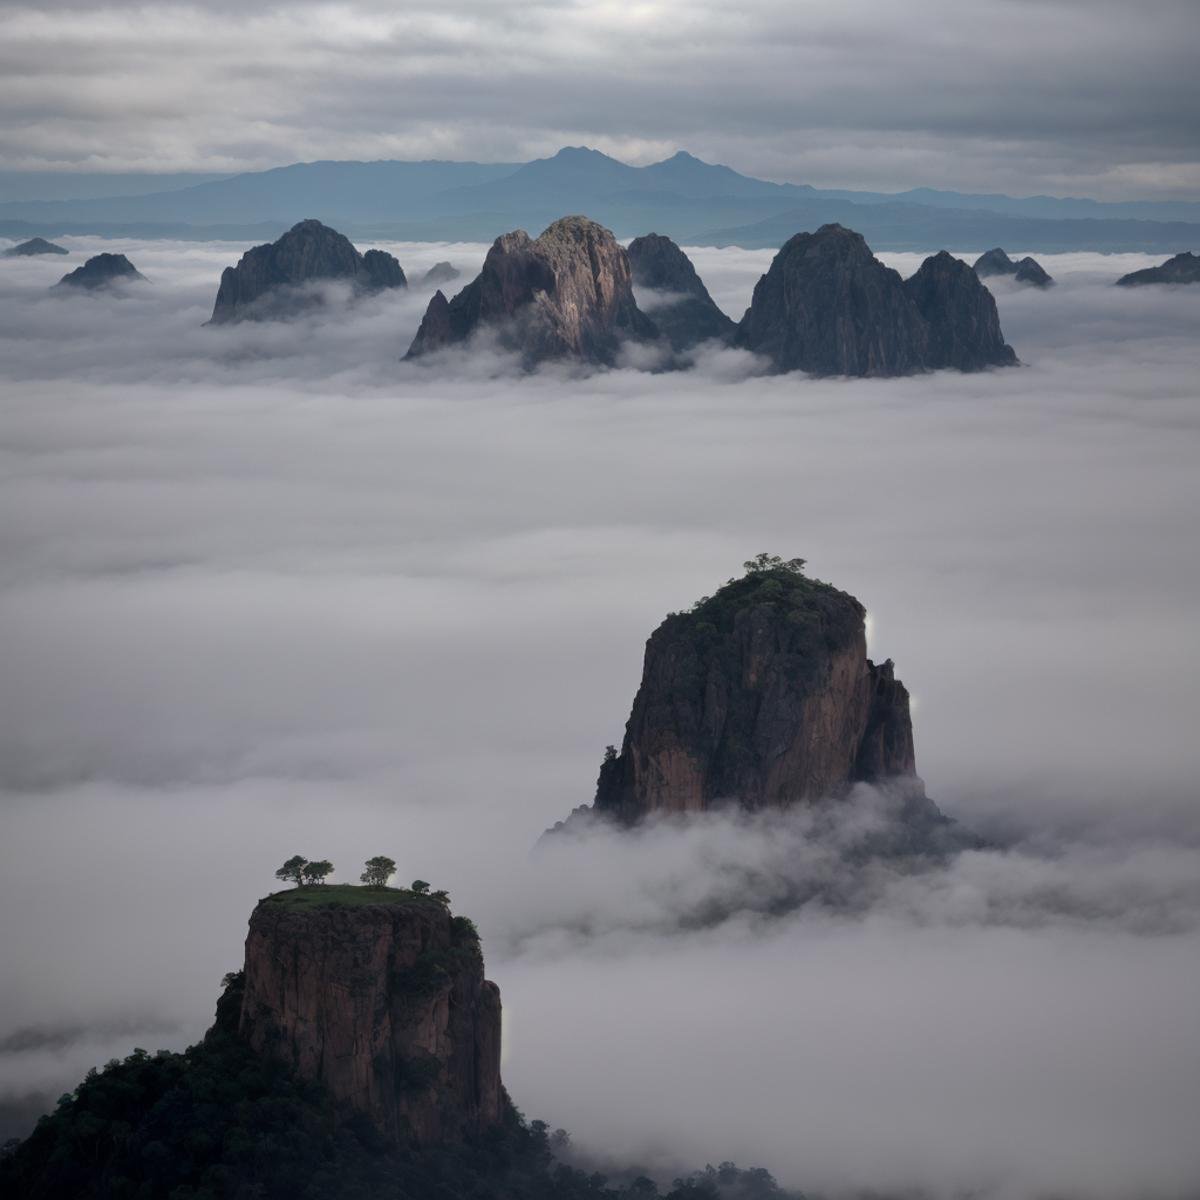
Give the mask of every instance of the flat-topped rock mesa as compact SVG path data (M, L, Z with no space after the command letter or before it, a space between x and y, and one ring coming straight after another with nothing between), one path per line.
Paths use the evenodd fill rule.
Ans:
M736 325L713 301L690 259L676 243L666 236L652 233L634 239L627 249L634 286L657 294L652 308L647 304L647 310L655 324L674 350L685 350L705 341L729 342L735 333Z
M84 264L63 277L54 287L61 288L92 290L106 289L114 285L133 282L147 282L145 278L124 254L101 253L86 260Z
M1012 277L1018 282L1044 288L1050 286L1054 280L1033 257L1025 257L1018 261L1012 260L1003 249L997 247L984 253L973 263L972 270L981 278L1007 276Z
M473 1137L502 1122L508 1111L500 1076L501 1005L498 988L484 978L483 960L474 926L434 899L385 890L377 903L361 896L365 889L330 888L330 894L346 890L356 893L356 904L321 904L312 887L268 897L253 910L247 939L239 1034L257 1052L283 1062L300 1077L320 1083L341 1108L363 1113L391 1140L425 1145Z
M1014 365L1017 361L1015 353L1004 341L995 300L973 269L944 250L925 260L920 268L903 285L928 327L923 364L930 369L953 368L962 371L977 371L992 366Z
M425 272L420 281L420 287L439 287L443 284L452 282L460 277L461 272L448 261L439 261Z
M304 286L325 281L348 282L357 294L406 287L406 278L398 261L388 253L373 248L362 255L344 235L318 221L311 219L300 222L274 242L257 246L244 253L236 266L224 269L210 322L219 325L245 320L275 320L291 318L321 302L316 293Z
M34 237L4 250L3 257L26 257L44 255L67 255L70 251L41 237Z
M752 811L813 803L845 794L854 783L891 781L921 802L925 791L916 773L908 694L889 661L877 666L866 657L865 609L853 596L802 574L796 565L760 557L744 574L686 611L668 616L647 641L642 677L619 753L606 759L599 774L594 812L630 825L652 814L694 813L730 805Z
M1016 363L1015 354L1003 343L992 297L969 269L944 252L928 259L908 283L874 257L862 236L835 223L791 238L776 255L767 273L756 284L750 306L739 325L734 344L765 357L776 373L803 371L816 376L898 376L951 366L964 371Z
M448 302L440 291L433 298L407 355L409 360L468 340L478 331L492 331L502 348L518 353L528 368L547 361L570 359L606 366L616 361L623 340L650 340L658 336L654 323L636 306L627 254L610 231L583 216L570 216L553 223L535 240L522 230L503 235L492 244L480 274Z
M1121 277L1116 281L1118 286L1137 286L1151 284L1187 284L1200 282L1200 255L1189 252L1181 252L1157 266L1132 272Z

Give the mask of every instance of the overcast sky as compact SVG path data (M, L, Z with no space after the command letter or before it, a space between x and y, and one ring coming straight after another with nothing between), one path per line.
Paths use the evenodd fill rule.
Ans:
M1194 67L1200 20L1195 0L1153 0L1141 6L1110 0L744 0L605 0L588 3L559 0L348 0L344 3L150 0L146 3L43 0L35 5L5 4L0 19L0 168L158 171L254 169L314 158L455 158L513 160L545 155L565 144L588 144L634 162L652 161L681 149L780 181L889 189L929 185L977 191L1194 199L1200 194L1200 74Z

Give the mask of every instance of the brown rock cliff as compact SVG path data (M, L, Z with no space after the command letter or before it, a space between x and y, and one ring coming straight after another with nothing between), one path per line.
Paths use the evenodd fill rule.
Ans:
M901 778L911 794L923 797L923 786L916 776L908 693L894 677L891 661L877 666L867 658L863 608L854 597L781 565L749 572L684 613L669 616L647 642L643 674L620 752L601 767L595 810L630 824L649 814L700 811L728 804L751 810L815 802L844 793L854 782Z
M499 1073L501 1008L498 988L484 978L482 957L473 927L434 900L411 897L356 905L296 903L298 893L284 892L260 902L252 914L246 944L245 977L239 1031L255 1051L283 1061L302 1077L321 1083L341 1108L364 1113L393 1141L426 1144L470 1138L501 1122L507 1104Z

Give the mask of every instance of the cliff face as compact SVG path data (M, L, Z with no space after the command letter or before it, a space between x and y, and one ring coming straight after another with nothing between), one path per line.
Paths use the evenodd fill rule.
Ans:
M1016 354L1004 341L995 300L971 267L944 251L925 259L920 269L903 284L928 326L925 363L930 368L952 367L962 371L975 371L991 366L1013 365L1016 361Z
M675 350L684 350L708 340L730 341L736 329L735 323L715 304L687 255L669 238L655 233L633 239L627 249L634 285L659 294L650 310L654 323Z
M117 283L145 281L145 278L123 254L102 253L86 260L84 264L66 275L54 286L58 288L76 288L88 290L101 289Z
M628 824L655 812L677 813L700 811L730 803L752 810L813 802L845 792L854 782L903 777L912 793L924 796L917 778L907 691L894 677L890 661L877 667L866 656L864 609L852 596L782 567L748 573L685 613L669 616L647 642L643 673L620 753L602 766L594 807Z
M766 274L756 283L751 304L738 329L736 344L767 357L778 372L798 370L817 375L881 376L908 374L924 369L927 330L905 291L900 275L875 259L861 235L837 225L825 225L815 233L798 233L781 248Z
M614 361L623 338L650 339L658 332L634 301L628 257L610 231L584 217L574 216L556 221L535 240L522 230L506 234L494 241L479 276L447 303L445 310L427 315L406 357L413 358L469 339L478 329L491 329L503 347L518 352L527 366L554 359L573 359L605 365ZM443 302L435 296L430 305L441 309Z
M304 284L325 280L340 280L350 283L357 291L368 292L407 285L404 273L394 256L375 249L362 256L348 238L311 218L299 223L273 243L257 246L243 254L236 267L229 267L223 272L211 320L214 325L246 320L284 319L314 304L314 298L296 291Z
M925 260L918 272L907 281L875 259L862 236L839 225L824 225L814 234L798 234L785 244L755 288L751 304L737 330L736 344L766 357L778 372L800 370L814 375L895 376L948 367L967 371L1016 363L1016 356L1003 340L993 297L970 268L944 251Z
M253 1050L281 1061L302 1077L322 1083L340 1106L366 1114L393 1141L429 1144L471 1137L501 1122L506 1104L499 1073L501 1010L498 988L484 978L482 957L473 930L435 901L417 898L349 906L294 905L286 892L260 903L252 915L246 944L245 979L239 1030Z
M1200 256L1189 252L1183 252L1167 260L1158 266L1133 272L1119 278L1116 283L1121 286L1134 286L1159 283L1178 284L1195 283L1200 282Z

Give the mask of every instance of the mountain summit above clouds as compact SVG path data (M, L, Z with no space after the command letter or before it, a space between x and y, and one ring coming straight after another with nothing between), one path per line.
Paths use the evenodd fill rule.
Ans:
M479 331L491 331L503 348L517 352L528 366L555 359L574 359L593 364L613 364L623 339L646 340L657 337L655 325L639 308L634 298L629 262L625 251L609 230L583 216L569 216L552 223L536 240L520 229L495 239L479 275L449 302L439 290L432 300L407 356L412 360L439 349L466 342Z
M361 255L346 236L314 219L302 220L273 243L256 246L244 253L236 266L224 269L210 322L218 325L247 320L281 319L291 316L315 303L315 296L300 291L306 285L328 281L349 283L358 293L405 287L407 281L398 261L389 253L372 249Z

